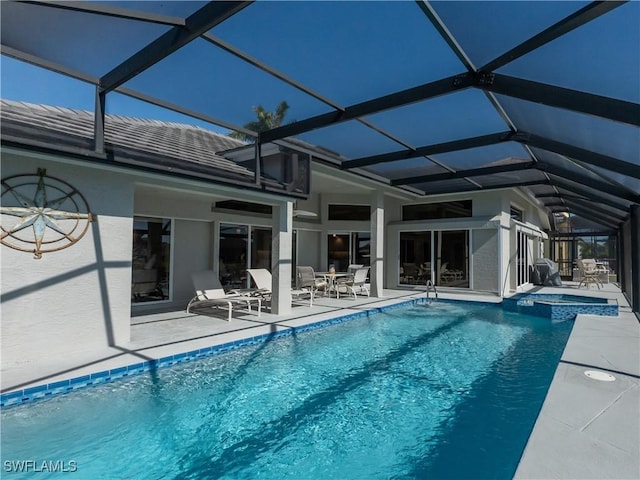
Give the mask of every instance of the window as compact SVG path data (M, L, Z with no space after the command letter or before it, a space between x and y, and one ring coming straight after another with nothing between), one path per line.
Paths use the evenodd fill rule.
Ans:
M513 206L511 206L510 211L510 218L516 221L523 222L524 220L524 216L523 211Z
M131 288L132 302L136 303L154 301L168 300L170 296L169 290L171 242L171 219L165 219L134 217L134 224L132 258L132 279Z
M219 208L233 210L271 215L272 211L272 207L268 205L259 204L242 201L232 200L227 200L225 201L220 201L215 204L216 208Z
M456 201L424 204L404 205L402 209L402 217L404 221L421 220L430 220L452 218L464 218L472 216L472 200L464 200L462 201Z
M350 205L328 204L328 220L340 220L363 221L370 221L370 205Z

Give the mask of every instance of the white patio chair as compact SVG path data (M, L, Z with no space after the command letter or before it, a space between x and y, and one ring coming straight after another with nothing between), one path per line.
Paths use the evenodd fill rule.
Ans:
M577 264L582 278L578 286L579 289L584 284L589 289L591 284L595 284L599 290L603 285L600 279L601 270L597 268L595 259L578 259Z
M364 267L356 269L353 278L338 279L337 290L339 296L340 289L344 288L347 292L352 294L355 300L357 297L357 293L365 293L368 298L370 295L369 288L367 287L366 282L367 277L370 267Z
M261 268L263 269L249 269L247 270L256 286L256 289L250 290L250 294L260 296L264 299L270 301L272 294L272 274L267 269ZM313 292L309 289L300 288L298 289L292 289L291 292L292 299L297 299L309 296L310 299L309 306L312 306L313 302Z
M310 290L314 296L320 291L327 292L328 286L327 280L318 278L316 277L314 269L310 266L296 266L296 284L297 288Z
M261 298L238 294L227 294L224 290L215 272L211 270L196 272L191 275L196 295L188 304L186 310L190 314L193 307L226 307L228 311L227 321L231 321L233 310L235 306L246 306L249 312L251 312L251 303L257 303L258 316L260 316L262 300Z

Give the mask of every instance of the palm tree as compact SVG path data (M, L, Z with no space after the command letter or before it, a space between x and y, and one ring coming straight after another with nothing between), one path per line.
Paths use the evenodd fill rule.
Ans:
M275 128L281 125L283 121L289 106L286 101L282 101L273 112L266 111L262 105L254 106L252 108L256 115L257 119L244 125L244 128L256 132L261 132ZM256 139L254 137L240 132L232 132L228 136L248 142L252 142Z

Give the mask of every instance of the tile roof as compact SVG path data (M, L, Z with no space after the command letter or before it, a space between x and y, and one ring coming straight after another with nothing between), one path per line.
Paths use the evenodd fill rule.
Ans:
M105 148L114 161L173 171L179 170L194 171L241 181L253 181L253 171L216 153L244 146L244 143L230 137L214 133L197 126L177 123L105 114ZM93 113L88 111L6 100L2 99L0 103L1 132L4 139L9 138L29 144L35 142L48 144L53 150L68 148L93 151Z

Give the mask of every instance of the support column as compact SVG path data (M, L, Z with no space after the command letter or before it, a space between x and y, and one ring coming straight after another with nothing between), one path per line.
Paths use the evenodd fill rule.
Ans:
M278 315L283 315L291 312L291 298L292 258L293 202L281 202L281 203L273 208L272 219L273 226L272 233L272 290L271 313Z
M371 285L370 294L374 297L383 297L384 275L384 236L385 232L384 223L384 193L380 191L375 191L372 195L370 229L370 267L371 265L370 276Z
M632 303L633 312L640 313L640 205L635 204L631 206L630 218L631 256L631 281Z
M106 94L100 91L98 86L96 86L94 118L94 151L97 153L105 153L104 132Z
M617 232L617 261L616 268L617 280L623 292L627 291L626 284L627 286L626 273L624 266L625 252L625 244L624 239L625 231L624 224Z
M498 292L500 297L504 297L510 291L511 285L511 256L511 252L516 250L512 248L511 238L510 221L508 217L503 213L497 230L498 240L498 255L497 264L498 277L497 281L498 285Z

